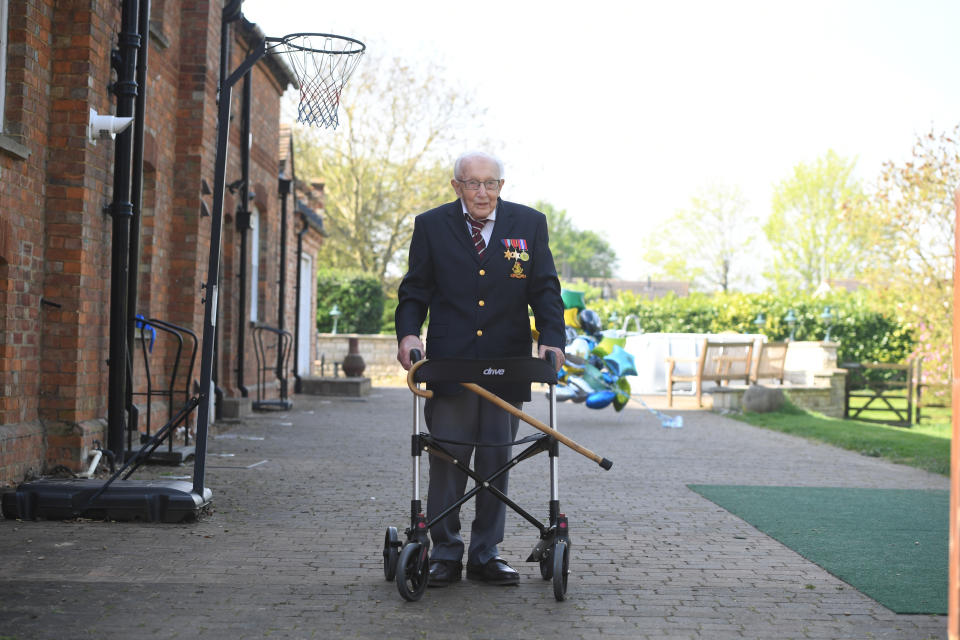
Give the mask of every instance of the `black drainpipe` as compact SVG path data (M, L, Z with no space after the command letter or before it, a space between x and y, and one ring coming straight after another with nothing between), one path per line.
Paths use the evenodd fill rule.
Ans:
M231 62L232 44L230 24L241 16L241 8L242 0L230 0L229 4L224 7L222 11L221 29L220 66L218 93L218 102L227 78L228 69L232 67ZM212 379L216 401L215 406L215 418L221 417L223 402L223 390L218 383L219 379L219 352L220 332L217 332L213 346L212 363ZM218 272L217 290L222 292L222 275ZM220 308L218 304L216 311L215 323L219 325ZM225 123L220 123L220 126L229 126Z
M297 234L297 258L296 263L297 267L295 317L294 350L294 357L295 393L302 393L302 384L299 372L300 367L299 362L299 348L301 305L301 290L304 285L301 278L301 264L303 252L303 238L309 227L305 214L301 214L303 226Z
M133 349L129 346L135 344L135 318L138 308L138 295L140 251L141 247L140 242L142 213L144 139L146 88L146 75L148 64L150 7L150 0L139 0L139 30L141 46L137 57L136 74L137 92L134 112L138 115L134 121L131 196L133 208L130 224L129 256L128 261L129 276L127 290L128 317L127 324L127 339L129 364L126 394L129 430L137 431L139 411L133 401L132 362Z
M112 227L110 331L108 385L108 408L107 447L122 460L124 446L127 363L127 337L130 224L133 208L130 198L131 150L133 130L129 127L117 135L115 142L113 199L109 210L113 218ZM119 34L119 50L114 52L111 62L117 72L117 80L112 89L117 96L117 117L133 117L137 90L136 77L137 51L140 47L140 37L137 32L138 20L138 0L124 0L121 15L121 30Z
M287 201L291 185L291 179L280 178L278 182L278 188L281 205L280 246L279 300L278 309L278 329L282 332L285 328L285 308L286 286L287 256ZM283 369L283 350L278 348L277 353L276 374L280 381L280 398L287 399L287 378L286 373ZM299 272L299 262L297 266Z
M240 185L241 193L237 208L236 223L240 236L238 316L237 363L237 385L243 397L249 397L249 390L244 384L245 360L245 331L248 320L246 309L247 299L247 264L248 232L251 228L249 204L249 171L250 151L249 147L251 92L251 73L247 72L243 77L241 117L241 172ZM259 274L251 274L255 281Z

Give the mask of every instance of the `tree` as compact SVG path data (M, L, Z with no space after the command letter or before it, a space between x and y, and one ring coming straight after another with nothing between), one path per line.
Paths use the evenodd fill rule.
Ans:
M655 267L655 276L661 278L690 281L694 289L726 292L737 286L750 285L752 275L751 266L756 257L751 250L756 241L757 219L745 214L747 202L740 188L721 185L709 185L700 189L691 199L689 208L678 211L670 218L657 226L654 232L644 238L644 260Z
M887 162L883 167L874 201L884 232L875 246L871 280L880 299L888 303L914 332L918 342L914 356L924 359L925 382L946 384L950 378L955 209L955 199L960 182L960 124L948 133L929 132L917 138L910 159L903 163Z
M388 275L398 275L404 271L402 263L412 232L413 217L418 213L451 198L452 150L463 123L480 117L466 95L448 86L439 68L415 69L399 60L385 60L367 56L352 79L340 108L341 128L335 133L300 129L295 139L299 175L324 181L326 197L325 226L329 234L320 253L321 263L329 267L358 268L379 278L388 289Z
M874 227L869 221L864 191L853 175L856 160L846 160L831 150L811 164L801 163L794 168L792 175L776 186L773 197L772 212L763 229L773 250L773 269L767 274L780 289L801 289L810 293L829 278L856 277L867 266Z
M566 211L558 209L548 202L538 200L533 207L546 215L551 249L558 271L563 278L612 277L618 261L615 251L605 239L595 231L577 229L568 216Z

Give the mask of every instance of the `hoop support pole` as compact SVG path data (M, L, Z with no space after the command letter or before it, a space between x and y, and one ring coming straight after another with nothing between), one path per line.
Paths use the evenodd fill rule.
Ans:
M218 125L210 243L207 276L204 285L204 320L202 337L199 399L196 429L193 481L193 491L202 497L204 493L205 459L210 413L214 348L216 340L216 324L222 236L222 220L231 107L232 87L265 55L265 37L248 55L246 59L225 79L218 96Z

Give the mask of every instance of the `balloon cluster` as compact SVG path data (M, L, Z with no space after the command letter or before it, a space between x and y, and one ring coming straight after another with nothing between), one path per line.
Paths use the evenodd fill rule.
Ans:
M570 400L576 403L583 402L591 409L601 409L611 405L619 412L627 403L630 397L630 386L626 376L637 376L633 355L624 350L626 340L622 333L616 330L603 330L599 315L585 306L583 292L563 289L562 293L567 339L565 364L559 373L556 394L558 401Z

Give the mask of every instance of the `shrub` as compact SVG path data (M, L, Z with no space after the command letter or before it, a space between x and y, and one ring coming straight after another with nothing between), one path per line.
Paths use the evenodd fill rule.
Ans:
M382 315L380 327L380 334L389 334L391 335L395 333L395 312L398 304L398 300L396 296L386 298Z
M748 294L742 293L693 294L682 298L672 294L653 300L626 291L614 299L588 300L586 304L605 319L607 328L620 328L627 315L636 315L644 332L713 333L732 331L743 333L764 333L772 342L789 338L791 330L784 319L792 308L797 319L794 336L796 340L823 340L828 327L822 315L826 306L830 306L834 317L830 332L832 340L838 343L838 362L902 362L909 358L914 349L914 339L910 330L905 327L891 314L871 306L868 294L835 292L824 298L799 295L781 297L769 292ZM759 313L764 315L765 323L759 330L755 323Z
M354 270L347 270L322 268L318 271L317 284L317 327L319 332L331 332L333 327L333 317L329 314L335 304L341 313L337 323L337 333L380 333L385 298L380 281L375 276Z

